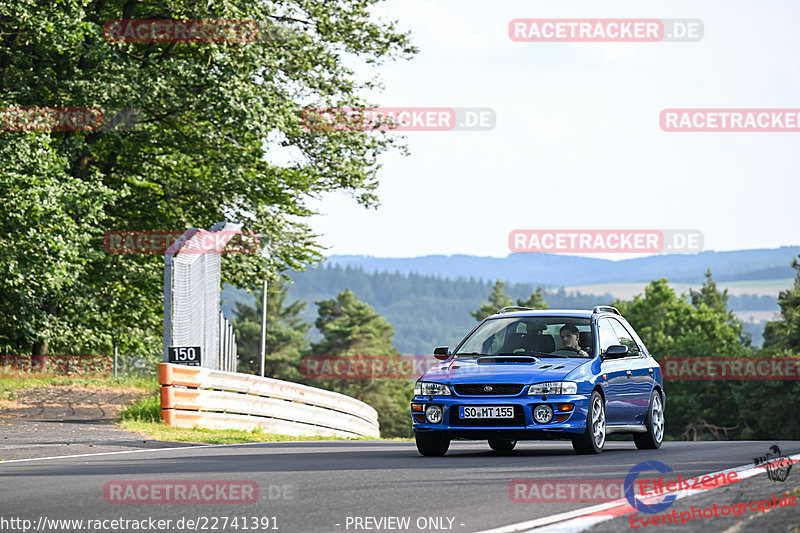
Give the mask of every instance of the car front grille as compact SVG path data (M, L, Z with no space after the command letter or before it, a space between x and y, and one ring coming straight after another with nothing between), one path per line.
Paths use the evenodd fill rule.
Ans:
M450 426L463 427L479 427L492 426L515 427L525 427L525 419L523 407L519 405L514 405L514 418L505 418L499 419L495 418L475 419L459 419L459 406L454 405L449 408L449 422Z
M518 384L462 384L460 385L454 385L454 389L457 394L461 396L512 396L520 394L525 385ZM489 388L492 390L485 390Z

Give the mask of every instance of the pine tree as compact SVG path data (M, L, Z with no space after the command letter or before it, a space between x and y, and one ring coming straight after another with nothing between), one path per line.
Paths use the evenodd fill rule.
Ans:
M728 313L727 305L728 301L728 293L727 289L721 292L717 288L717 284L712 278L710 267L705 274L706 280L702 286L700 291L690 290L691 303L696 307L703 303L713 310L720 313Z
M549 308L544 298L543 289L540 285L531 295L527 300L517 299L517 305L524 307L528 307L534 309L545 310Z
M349 357L362 356L394 357L399 355L392 342L394 328L369 305L359 300L353 292L347 289L333 299L314 302L318 305L318 317L314 325L324 337L318 342L311 345L312 355ZM360 379L314 380L311 385L342 393L360 400L376 408L381 429L381 435L387 437L411 437L410 402L413 392L413 382L405 380L372 379L366 375Z
M476 320L480 322L490 315L494 314L503 307L511 306L515 305L510 296L505 291L505 283L497 279L489 297L489 302L483 302L479 309L470 313Z
M797 275L791 288L779 292L778 301L780 309L780 319L766 324L764 335L764 341L763 348L769 352L800 353L800 263L797 257L792 262L792 268L797 269Z
M288 285L282 277L278 281L271 283L267 292L267 324L265 370L265 376L290 381L299 381L301 377L299 367L301 355L308 345L307 335L311 326L298 318L306 304L299 300L286 304ZM232 322L236 334L239 357L238 368L240 372L258 374L260 367L262 308L263 290L256 293L256 308L237 301Z

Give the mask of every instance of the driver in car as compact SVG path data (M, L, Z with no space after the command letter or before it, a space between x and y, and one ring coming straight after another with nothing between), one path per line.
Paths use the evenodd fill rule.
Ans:
M567 324L560 329L560 337L562 341L562 348L572 349L576 351L579 356L588 357L588 355L579 345L579 330L575 325Z

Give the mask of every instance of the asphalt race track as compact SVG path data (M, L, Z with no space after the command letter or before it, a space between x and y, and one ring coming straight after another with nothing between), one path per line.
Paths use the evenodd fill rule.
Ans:
M663 462L684 478L749 464L776 443L785 456L800 453L800 442L668 442L658 451L637 451L631 442L609 442L600 456L577 456L567 441L521 443L511 455L494 455L484 442L455 442L445 458L419 457L412 442L332 441L209 446L0 462L0 529L4 531L42 530L50 531L125 530L124 524L98 523L90 527L50 523L53 519L110 520L114 519L147 520L138 530L185 531L228 531L277 530L287 532L386 531L433 531L478 532L596 505L581 502L515 503L510 500L509 485L516 479L623 479L633 466L648 459ZM133 480L166 483L177 481L224 481L253 482L259 487L256 503L107 503L106 483L116 484ZM765 491L784 492L800 485L799 467L781 484L759 474L733 488L724 487L695 498L712 498L725 494L747 501L749 489L755 498ZM737 521L707 521L701 525L674 526L675 531L764 531L752 516L742 516ZM767 530L781 531L800 522L798 506L768 513L775 525ZM591 531L624 531L631 528L623 517ZM408 517L408 527L401 526L403 517ZM158 519L173 521L158 525ZM690 502L693 497L674 504Z

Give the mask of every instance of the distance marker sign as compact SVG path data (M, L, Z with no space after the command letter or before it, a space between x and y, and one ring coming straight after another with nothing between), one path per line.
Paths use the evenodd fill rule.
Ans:
M190 366L201 366L201 347L197 346L198 347L168 347L168 363L180 364Z

